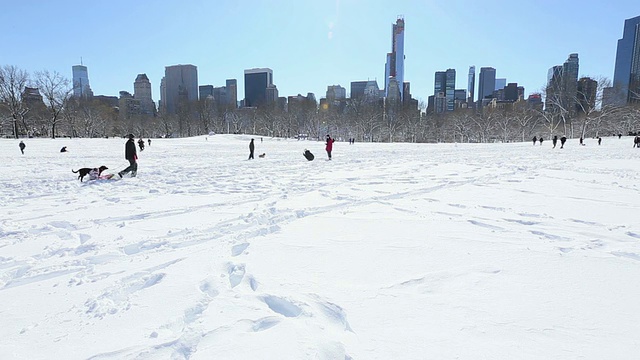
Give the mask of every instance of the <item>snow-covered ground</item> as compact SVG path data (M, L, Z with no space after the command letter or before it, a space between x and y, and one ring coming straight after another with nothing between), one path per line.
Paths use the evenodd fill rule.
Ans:
M582 146L570 139L564 149L522 143L500 144L334 144L334 161L327 161L322 142L256 138L256 159L247 162L249 135L217 135L184 139L156 139L140 154L138 178L80 182L70 169L107 165L111 174L125 167L123 139L26 139L25 155L20 154L17 140L0 140L0 359L10 359L633 359L640 349L640 150L632 148L632 138L604 138L600 146L591 138ZM301 154L308 147L317 159L308 163Z

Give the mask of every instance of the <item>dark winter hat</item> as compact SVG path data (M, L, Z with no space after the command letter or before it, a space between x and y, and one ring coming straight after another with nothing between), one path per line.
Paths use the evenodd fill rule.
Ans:
M129 134L128 137L129 139L133 139L136 137L132 134Z

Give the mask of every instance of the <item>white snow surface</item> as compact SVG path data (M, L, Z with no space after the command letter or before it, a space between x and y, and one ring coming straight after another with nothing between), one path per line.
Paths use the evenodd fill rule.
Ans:
M332 161L327 161L323 142L256 137L256 159L247 161L250 135L218 135L178 139L155 139L139 156L138 177L80 182L70 169L106 165L110 174L125 168L124 139L26 139L25 155L20 154L17 140L0 139L0 359L632 359L640 352L640 150L632 148L632 137L604 137L601 145L589 138L584 147L571 138L563 149L552 149L551 141L502 144L383 144L335 142ZM317 157L308 163L301 154L308 147Z

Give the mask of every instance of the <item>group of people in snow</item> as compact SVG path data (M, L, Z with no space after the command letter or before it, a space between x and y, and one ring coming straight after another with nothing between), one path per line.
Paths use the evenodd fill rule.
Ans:
M335 141L328 133L325 138L325 151L327 152L328 160L332 160L332 156L333 144ZM255 147L254 140L252 137L249 144L249 156L248 160L254 159L254 155ZM306 148L303 155L306 159L310 161L314 159L314 155ZM262 143L262 138L261 141Z

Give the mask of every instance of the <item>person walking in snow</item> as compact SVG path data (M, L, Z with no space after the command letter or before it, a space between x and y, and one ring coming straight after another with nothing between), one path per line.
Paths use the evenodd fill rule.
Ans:
M535 135L532 140L533 142L534 147L537 142L537 138Z
M20 141L19 146L20 149L22 154L24 155L24 150L26 147L26 146L23 141Z
M554 135L552 139L553 148L555 148L557 143L558 139L557 135Z
M249 146L250 153L249 156L248 160L253 159L254 159L254 151L255 147L254 143L254 139L251 139Z
M332 154L331 156L333 144L335 141L334 139L329 136L331 135L326 135L326 145L325 149L326 151L328 156L328 160L331 160L332 158Z
M131 177L135 177L137 174L137 157L136 146L134 138L135 138L133 134L128 135L129 140L125 143L125 159L129 161L130 165L126 168L118 173L119 177L121 178L127 173L131 172Z
M138 141L138 145L140 149L140 151L143 151L145 146L145 143L143 139L141 137Z
M562 136L560 139L561 145L561 149L563 149L563 147L567 139L565 136Z
M540 137L539 140L540 146L542 146L544 140L543 137Z
M602 139L601 137L598 137L598 145L601 145Z

